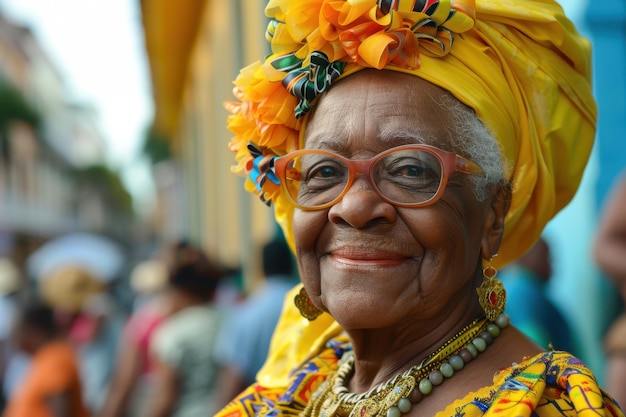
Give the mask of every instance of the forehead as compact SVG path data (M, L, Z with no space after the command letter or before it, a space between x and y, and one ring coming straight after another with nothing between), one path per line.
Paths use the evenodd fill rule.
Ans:
M426 143L446 149L450 149L451 127L454 122L454 116L450 109L450 103L459 102L444 90L415 76L394 71L363 70L340 81L324 95L320 99L306 126L304 141L305 148L325 148L341 152L355 152L355 149L376 152L395 146L410 143Z

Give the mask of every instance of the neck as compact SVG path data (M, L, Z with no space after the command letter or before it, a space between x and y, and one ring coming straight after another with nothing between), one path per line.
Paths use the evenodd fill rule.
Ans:
M399 327L380 329L346 330L352 342L355 356L354 374L349 383L350 392L364 392L421 362L454 336L467 325L484 314L476 302L476 305L458 305L446 315L438 314L439 320L431 318L419 320L411 320Z

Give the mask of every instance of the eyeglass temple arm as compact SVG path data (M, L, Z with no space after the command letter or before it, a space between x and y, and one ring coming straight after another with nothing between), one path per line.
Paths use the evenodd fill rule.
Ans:
M456 170L463 173L467 174L476 175L482 175L483 171L478 165L471 161L459 155L456 155Z

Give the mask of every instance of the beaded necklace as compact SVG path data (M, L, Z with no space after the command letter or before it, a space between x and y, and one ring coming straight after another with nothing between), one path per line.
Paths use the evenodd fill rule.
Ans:
M301 417L398 417L410 411L413 405L432 392L433 388L440 385L486 349L509 323L508 315L502 313L493 323L485 319L478 319L469 324L435 351L418 364L384 382L373 387L365 393L355 394L348 391L345 381L354 371L355 358L352 351L345 353L340 360L338 370L325 381L312 396L306 407L301 413Z

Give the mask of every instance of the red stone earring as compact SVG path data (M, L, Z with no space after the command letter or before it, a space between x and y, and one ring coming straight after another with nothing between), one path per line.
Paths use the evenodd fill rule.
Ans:
M501 281L495 278L497 274L497 269L491 265L492 259L498 255L496 254L488 261L483 271L484 280L477 289L480 304L484 311L488 320L493 322L504 312L506 301L506 291Z

